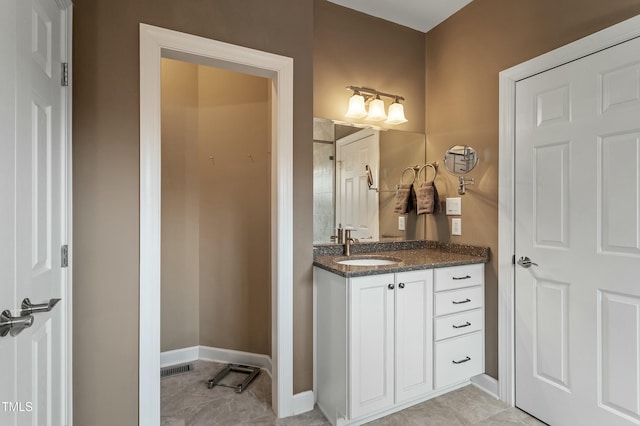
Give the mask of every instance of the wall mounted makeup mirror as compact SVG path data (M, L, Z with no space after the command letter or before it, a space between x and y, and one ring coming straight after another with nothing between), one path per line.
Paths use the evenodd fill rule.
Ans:
M478 164L478 156L476 151L474 148L467 145L454 145L447 150L444 157L444 165L448 172L458 176L459 185L458 192L461 195L465 194L466 190L466 185L475 184L474 178L466 179L464 176L472 170Z

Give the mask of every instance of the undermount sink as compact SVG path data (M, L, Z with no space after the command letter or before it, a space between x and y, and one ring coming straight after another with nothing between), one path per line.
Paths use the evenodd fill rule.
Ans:
M335 260L335 262L342 265L359 266L376 266L391 265L396 264L401 262L402 260L397 258L382 256L355 256L348 258L342 258L338 260Z

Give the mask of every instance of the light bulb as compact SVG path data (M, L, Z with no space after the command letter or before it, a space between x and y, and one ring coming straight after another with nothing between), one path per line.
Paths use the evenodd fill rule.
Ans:
M389 106L389 114L387 120L384 122L387 124L392 124L392 125L405 123L405 122L409 121L405 118L403 105L397 101Z
M387 118L384 107L384 102L378 97L370 102L368 115L365 120L374 121L381 121Z
M347 113L345 115L346 117L355 118L362 118L366 116L367 112L365 106L365 101L363 96L357 93L353 93L355 94L349 99L349 105Z

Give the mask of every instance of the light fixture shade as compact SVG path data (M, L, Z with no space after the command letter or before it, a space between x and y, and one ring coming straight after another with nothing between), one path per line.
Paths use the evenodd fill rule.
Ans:
M389 106L389 112L387 120L384 122L387 124L392 124L392 125L404 123L408 121L404 114L404 110L403 105L398 102L395 102Z
M365 101L363 96L356 93L350 98L349 103L348 111L345 115L346 117L355 118L362 118L366 116L367 112L365 106Z
M384 103L379 97L370 102L369 111L368 116L365 118L370 121L381 121L387 118L385 111Z

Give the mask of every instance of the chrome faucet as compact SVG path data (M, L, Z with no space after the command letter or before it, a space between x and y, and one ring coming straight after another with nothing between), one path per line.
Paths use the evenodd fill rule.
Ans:
M345 233L344 244L345 246L344 253L346 256L350 256L350 251L352 242L353 243L359 243L359 240L356 238L352 238L351 235L351 230L349 229L345 229Z

